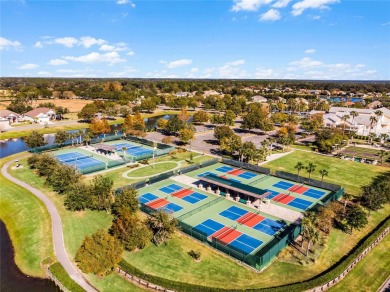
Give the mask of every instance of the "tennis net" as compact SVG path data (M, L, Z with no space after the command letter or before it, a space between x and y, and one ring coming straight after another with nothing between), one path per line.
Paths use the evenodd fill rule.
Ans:
M89 158L94 156L92 155L94 154L89 154L91 155L86 155L73 157L67 158L56 158L61 162L69 162L76 161Z

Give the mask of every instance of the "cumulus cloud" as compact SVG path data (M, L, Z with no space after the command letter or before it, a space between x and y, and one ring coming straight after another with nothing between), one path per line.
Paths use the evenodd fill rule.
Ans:
M127 61L126 60L121 58L119 54L117 52L113 51L114 52L109 52L102 54L101 54L97 52L92 52L86 55L81 56L77 57L73 56L66 56L62 57L63 59L76 62L86 63L90 64L101 63L106 63L113 64L123 62Z
M23 48L22 47L21 43L18 41L14 41L7 39L3 37L0 37L0 50L11 50L22 51Z
M261 15L260 14L259 20L262 21L273 21L280 20L281 18L280 12L278 10L274 9L270 9L265 13Z
M181 59L173 61L169 62L165 61L160 61L160 63L165 65L166 67L170 69L180 67L187 66L192 64L192 60L190 59Z
M273 0L234 0L234 4L232 8L232 11L257 11L261 6L266 5L267 5L273 2Z
M94 45L102 45L107 42L106 41L102 39L98 39L88 36L82 36L78 42L78 44L84 46L85 48L89 48Z
M130 50L126 53L126 55L131 56L132 56L136 53L134 51Z
M132 74L138 71L135 68L131 67L125 67L122 71L116 72L110 72L107 74L111 77L131 77L134 75Z
M305 10L310 9L327 9L329 8L329 4L339 3L341 1L337 0L302 0L302 1L295 3L292 7L292 14L295 16L301 15Z
M41 71L37 72L37 75L40 76L52 76L52 73L51 73L47 71Z
M124 5L128 4L132 7L135 8L136 6L132 1L128 0L117 0L116 3L116 4L120 5Z
M256 68L256 70L254 74L254 77L257 79L273 79L278 77L279 75L280 74L273 69L267 68Z
M48 64L51 65L58 66L68 64L68 62L62 59L54 59L50 60Z
M312 54L316 52L316 50L314 49L309 49L305 50L305 53L308 54Z
M36 65L38 64L29 63L25 64L24 64L16 68L19 69L26 70L33 69L34 69L40 66Z
M70 47L72 47L78 43L78 40L76 38L72 37L64 37L62 38L58 38L54 39L54 43L62 45L66 47L72 48Z
M197 68L193 68L189 71L192 73L195 73L199 71L199 69Z
M220 78L243 78L247 76L247 74L246 70L242 69L240 66L245 64L245 60L241 59L233 61L227 63L222 66L217 68L216 71L217 71ZM213 69L211 72L214 71Z
M283 8L287 6L292 0L280 0L276 2L272 5L272 7L277 8Z
M34 45L35 48L43 48L43 43L41 41L37 41Z
M124 43L118 43L120 44L112 45L105 44L100 47L99 50L106 51L123 51L128 50L127 45Z

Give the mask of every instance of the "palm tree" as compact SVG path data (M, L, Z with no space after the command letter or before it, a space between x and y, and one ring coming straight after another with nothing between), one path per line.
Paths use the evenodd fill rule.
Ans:
M386 156L386 151L382 149L381 151L380 149L379 156L381 160L381 164L383 164L384 157Z
M354 124L355 119L359 114L359 113L355 111L351 111L350 114L352 117L352 123Z
M306 250L306 255L307 257L308 253L311 243L315 242L318 238L319 234L319 232L316 226L317 220L317 216L313 213L315 212L307 212L303 218L301 222L302 231L302 235L308 242ZM303 245L303 237L302 239L301 246Z
M123 157L125 157L125 152L126 154L127 147L124 146L121 148L123 153Z
M318 172L321 174L321 183L323 183L324 177L324 176L328 176L329 172L327 170L323 169Z
M76 133L72 132L69 134L69 138L71 141L71 145L74 146L74 140L78 137Z
M370 142L370 144L372 144L374 139L378 136L374 133L369 133L368 138Z
M298 178L300 175L300 171L305 168L304 164L302 162L298 162L295 167L295 169L297 169Z
M86 142L86 146L88 146L88 144L91 140L91 137L89 133L87 131L84 136L84 141Z
M345 115L341 117L341 119L343 122L343 135L344 137L345 127L346 121L351 117L349 115Z
M316 165L310 162L306 168L307 171L309 175L309 180L311 177L311 173L313 173L315 171Z
M154 244L158 245L164 242L173 234L177 231L177 220L173 217L161 210L158 211L151 214L150 215L147 220L147 224L153 233L153 238L152 240Z
M378 120L378 118L374 116L370 116L369 120L370 120L371 129L369 130L373 129L373 124L376 124Z
M380 135L381 141L383 141L384 144L389 138L389 135L384 133Z
M375 114L378 118L383 115L383 112L380 110L378 110L374 112Z
M83 130L79 130L77 133L77 134L79 138L79 142L81 145L82 141L82 135L84 134Z
M349 201L354 197L349 193L344 193L343 197L344 199L344 205L343 212L345 213L346 211L346 207L348 203L348 201Z

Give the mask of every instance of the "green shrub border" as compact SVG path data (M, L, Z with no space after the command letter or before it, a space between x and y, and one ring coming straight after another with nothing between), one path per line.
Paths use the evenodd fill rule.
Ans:
M215 288L192 284L175 281L144 273L124 260L119 263L119 267L124 271L151 283L169 289L186 292L199 291L221 292L232 291L288 291L303 291L317 287L325 284L342 274L355 259L368 247L369 247L390 224L390 215L389 215L375 227L372 231L359 241L353 249L336 263L325 271L311 279L305 281L276 287L262 288L234 289Z
M60 283L70 291L75 292L84 292L85 290L72 279L65 270L61 263L57 262L56 262L49 267L49 269L52 274Z

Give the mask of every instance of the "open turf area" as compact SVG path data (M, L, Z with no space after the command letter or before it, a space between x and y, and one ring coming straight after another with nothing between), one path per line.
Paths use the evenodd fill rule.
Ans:
M349 161L299 150L295 150L294 152L263 165L274 170L280 170L293 173L296 173L295 165L299 162L302 162L306 166L310 161L316 165L316 169L312 176L313 179L321 180L321 175L319 174L319 170L324 169L329 172L328 176L324 177L324 181L341 185L345 188L346 192L356 195L361 194L361 186L369 184L373 178L384 172L389 170L385 167ZM301 175L307 177L307 171L301 171Z

